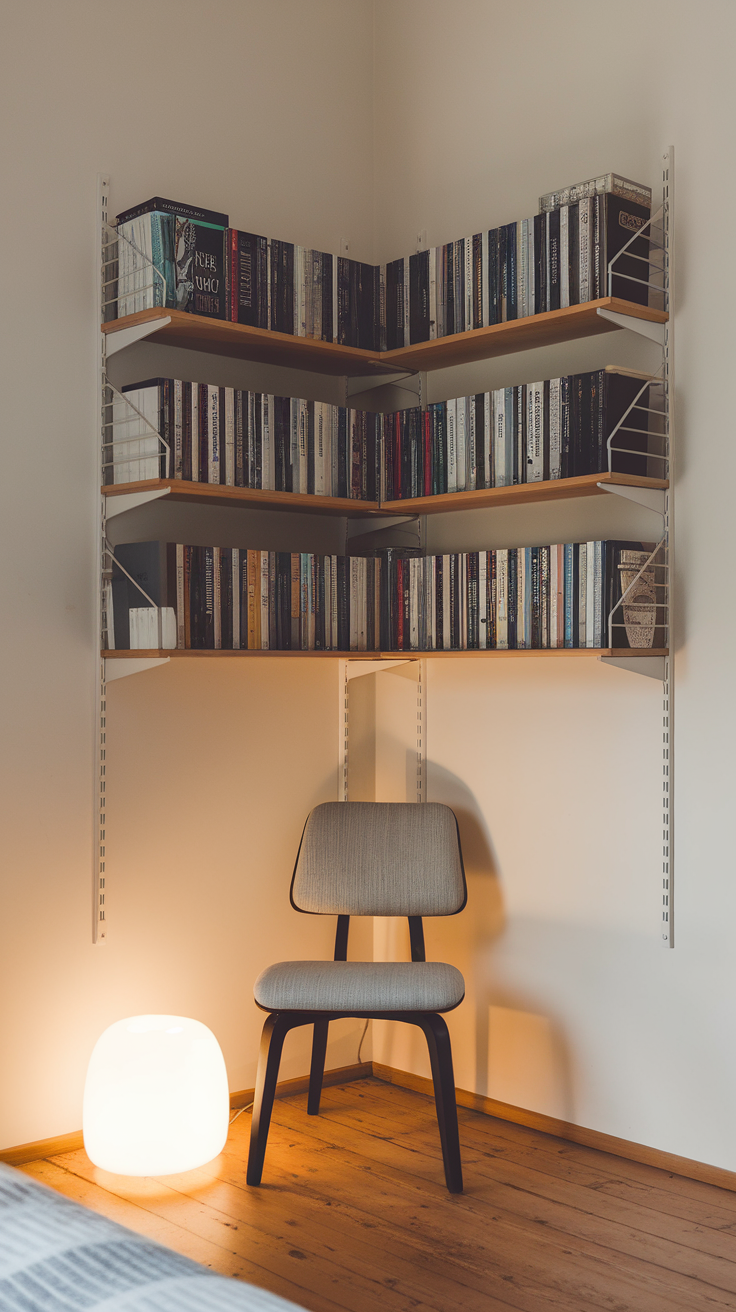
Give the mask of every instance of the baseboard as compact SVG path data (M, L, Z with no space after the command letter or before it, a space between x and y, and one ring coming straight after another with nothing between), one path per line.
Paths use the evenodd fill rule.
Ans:
M683 1157L597 1131L458 1088L456 1094L458 1105L504 1120L524 1125L551 1135L626 1159L653 1166L681 1176L736 1191L736 1172ZM433 1095L433 1085L431 1079L372 1062L373 1075L380 1080L421 1093Z
M13 1166L18 1166L25 1163L75 1151L84 1147L82 1130L68 1134L28 1143L0 1150L0 1161Z
M84 1147L82 1130L72 1133L16 1146L0 1150L0 1161L15 1166L79 1150ZM344 1083L372 1076L372 1062L365 1062L325 1071L323 1081L325 1087ZM277 1083L276 1097L284 1097L308 1091L309 1077L303 1076ZM254 1089L247 1089L230 1094L230 1105L233 1110L248 1106L254 1099Z
M369 1061L324 1071L323 1088L371 1077L373 1073L373 1064ZM277 1083L275 1097L279 1098L307 1092L309 1087L309 1075ZM254 1099L255 1089L247 1089L230 1094L230 1104L232 1109L247 1107Z

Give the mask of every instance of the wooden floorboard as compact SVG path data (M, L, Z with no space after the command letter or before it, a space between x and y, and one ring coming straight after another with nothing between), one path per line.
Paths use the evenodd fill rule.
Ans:
M249 1280L317 1312L403 1311L532 1312L718 1312L736 1308L736 1194L465 1109L459 1112L466 1193L452 1196L445 1191L434 1107L428 1097L371 1078L324 1090L320 1117L307 1117L305 1093L276 1101L261 1189L248 1188L245 1178L250 1118L247 1112L233 1122L225 1152L211 1164L183 1175L141 1180L111 1175L93 1167L83 1151L65 1153L21 1168L74 1199L227 1275Z

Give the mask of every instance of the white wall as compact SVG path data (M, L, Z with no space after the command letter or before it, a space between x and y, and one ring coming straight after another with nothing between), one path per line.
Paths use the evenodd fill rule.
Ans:
M169 667L111 687L109 723L111 930L105 949L90 946L94 646L91 579L95 529L95 177L103 169L113 174L113 211L157 192L228 210L234 222L331 250L342 235L368 260L408 252L424 227L432 244L533 212L539 193L606 168L655 182L660 148L674 141L677 155L677 397L680 467L677 495L680 623L677 684L677 949L659 948L659 709L657 685L581 662L429 663L430 795L457 805L469 861L471 899L463 917L428 928L429 949L464 966L469 1000L453 1017L458 1083L603 1130L736 1170L733 956L729 931L736 907L730 842L733 608L727 604L733 465L729 379L734 272L726 243L734 209L732 54L736 11L726 0L578 0L495 3L490 0L376 0L376 80L373 85L373 5L366 0L131 1L117 11L89 0L14 0L4 14L6 123L3 305L3 766L0 1145L9 1145L78 1129L84 1066L103 1025L140 1008L191 1011L212 1025L224 1045L233 1089L252 1083L259 1020L250 1001L250 980L268 957L325 952L331 927L290 913L285 896L299 825L311 804L334 793L336 678L328 662ZM537 354L432 379L433 396L633 358L638 350L620 334L544 357ZM382 1058L425 1071L421 1053L392 1039ZM354 1060L358 1031L335 1042L333 1063ZM283 1075L304 1071L307 1051L295 1042ZM447 520L442 533L479 533L479 528ZM232 363L209 362L212 382Z
M428 662L429 797L458 805L471 861L470 901L462 917L432 926L427 943L466 971L469 999L452 1018L459 1085L689 1157L736 1169L736 976L731 929L736 911L732 825L734 698L731 670L735 623L730 576L735 465L732 404L734 268L729 246L736 194L732 139L736 96L732 71L736 8L719 0L520 1L513 5L475 0L378 0L376 32L376 190L392 202L378 212L377 257L412 251L416 232L427 228L430 245L533 213L542 192L611 168L637 180L657 182L660 149L674 142L676 157L677 300L675 321L679 476L676 495L679 617L676 692L676 949L667 953L658 942L661 888L660 764L661 722L658 684L582 661ZM634 358L637 348L619 333L587 343L432 377L432 398ZM469 536L519 534L519 518L509 511L500 527L498 517L437 517L433 541L465 546ZM377 1045L376 1058L427 1074L425 1055L400 1034ZM544 542L551 520L527 511L522 532ZM611 532L613 510L607 505L600 522ZM566 522L564 505L552 515L558 527Z
M86 1062L98 1033L113 1019L143 1010L191 1013L211 1025L223 1045L233 1090L253 1085L260 1019L252 1001L252 978L269 959L326 952L332 927L289 911L288 886L301 824L313 803L336 795L337 673L331 662L272 662L163 668L110 686L108 720L109 802L108 851L110 930L105 948L91 945L93 697L96 664L92 614L96 521L96 177L103 170L112 175L112 213L157 193L227 211L235 224L333 251L345 235L357 256L372 258L372 6L365 0L209 0L129 0L116 7L93 0L10 0L3 12L4 157L2 355L2 909L0 913L0 1147L78 1130ZM148 377L172 365L173 353L152 347L125 366ZM306 1035L293 1038L282 1067L285 1078L306 1069ZM353 1038L336 1035L329 1064L355 1060L359 1026ZM201 380L233 382L232 362L208 359ZM303 394L319 396L325 382L305 379Z

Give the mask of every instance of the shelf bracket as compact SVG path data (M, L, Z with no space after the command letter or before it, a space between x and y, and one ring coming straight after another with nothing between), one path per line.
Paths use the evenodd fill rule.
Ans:
M169 663L170 657L156 658L117 658L110 656L104 658L105 672L105 681L108 683L112 681Z
M387 670L393 667L406 664L412 661L411 657L400 659L354 660L346 659L346 680L349 681L354 678Z
M106 499L106 518L108 522L113 518L148 503L165 497L171 492L171 488L167 487L158 490L125 494L114 496L108 495Z
M105 334L106 355L108 359L119 351L144 339L157 332L172 322L170 316L164 316L127 328Z
M641 505L663 517L665 513L665 489L659 489L639 488L622 484L598 482L597 487L601 490L619 496Z
M663 682L665 678L665 656L638 656L621 654L621 656L602 656L597 658L603 665L616 667L629 672L653 678Z
M653 322L636 316L623 314L599 307L596 312L598 316L607 320L619 328L626 329L648 338L663 348L665 340L665 324Z
M382 386L393 386L410 392L419 399L420 393L420 377L418 373L398 373L370 376L352 376L348 378L347 387L347 395L349 396L369 391Z

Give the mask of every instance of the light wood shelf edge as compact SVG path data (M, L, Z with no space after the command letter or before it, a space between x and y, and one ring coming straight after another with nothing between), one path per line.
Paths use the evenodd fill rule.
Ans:
M101 657L116 659L154 659L168 657L174 659L223 659L264 658L370 660L403 660L475 658L486 659L529 658L596 658L601 656L636 657L662 657L668 654L667 649L599 648L535 648L500 650L451 650L345 651L260 649L256 650L206 649L127 649L101 650Z
M322 373L328 375L375 376L377 372L388 374L402 370L429 371L607 332L618 328L596 313L599 308L656 323L667 322L667 313L610 296L578 305L531 316L383 352L369 351L280 333L158 307L101 324L101 330L107 334L165 318L168 322L152 335L158 343Z
M667 489L667 480L621 474L598 473L563 479L518 484L502 487L445 493L422 497L390 500L380 503L381 514L432 514L466 510L553 501L593 496L606 495L599 484L628 486L646 489Z
M382 514L378 501L359 501L355 499L211 484L179 479L152 479L123 484L102 485L101 491L104 496L113 497L141 492L168 491L167 501L226 506L248 506L252 508L292 511L302 513L354 518L376 516Z

